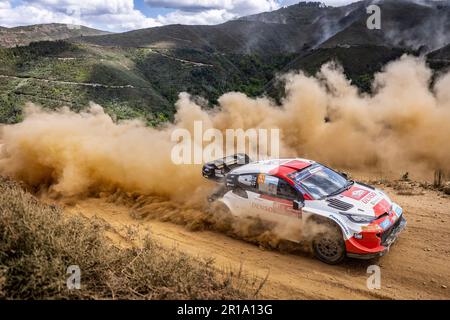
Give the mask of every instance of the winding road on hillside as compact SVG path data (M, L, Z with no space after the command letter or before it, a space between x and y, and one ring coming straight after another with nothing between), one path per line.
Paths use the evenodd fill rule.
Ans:
M20 77L16 76L0 75L0 78L12 79L17 80L33 80L50 83L69 85L76 85L90 87L98 87L112 89L120 89L129 88L146 89L143 87L136 87L132 85L119 85L121 86L113 85L108 85L97 83L90 83L74 82L70 81L52 80L34 77L25 77L27 76Z

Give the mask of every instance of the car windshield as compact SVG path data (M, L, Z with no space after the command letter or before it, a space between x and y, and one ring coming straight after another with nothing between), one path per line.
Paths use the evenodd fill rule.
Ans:
M349 187L353 183L336 172L320 164L316 164L306 169L302 170L290 175L290 178L295 182L296 186L310 194L313 198L318 200L327 197L339 194Z

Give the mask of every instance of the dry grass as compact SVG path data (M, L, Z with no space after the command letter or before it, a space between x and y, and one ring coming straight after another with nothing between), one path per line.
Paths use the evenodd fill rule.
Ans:
M81 218L66 218L59 207L45 205L11 181L0 178L0 299L238 299L253 298L259 291L264 282L243 276L241 272L219 271L213 266L213 262L194 258L173 249L169 250L161 246L150 239L146 239L143 246L138 248L119 249L111 244L104 232L104 226L99 222L86 221ZM66 270L69 265L79 265L81 269L81 290L68 290L66 284Z

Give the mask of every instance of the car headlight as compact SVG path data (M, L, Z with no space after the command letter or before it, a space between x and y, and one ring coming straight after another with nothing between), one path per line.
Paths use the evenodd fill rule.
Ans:
M347 218L353 222L358 223L369 223L377 219L375 217L371 217L360 215L354 214L340 213L342 214L347 217Z

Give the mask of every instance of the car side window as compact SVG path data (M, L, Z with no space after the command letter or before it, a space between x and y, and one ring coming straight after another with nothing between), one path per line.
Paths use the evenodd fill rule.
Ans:
M295 200L299 197L298 193L288 182L283 179L273 176L263 174L259 174L257 179L258 187L258 192L274 196L285 199L291 200Z
M250 191L257 192L257 182L256 184L257 177L256 175L248 174L243 174L245 175L240 175L233 178L234 184L233 182L232 192L237 195L243 198L248 198L248 194L247 194L246 190Z
M295 200L299 197L298 193L289 183L282 179L280 179L277 189L277 195L278 197L290 200Z
M246 175L242 175L238 176L237 180L238 184L241 188L253 191L256 189L257 185L257 177L256 175L248 174L244 174Z
M243 175L239 175L236 179L236 183L233 189L233 193L241 196L245 194L246 196L245 190L268 195L275 196L281 198L290 200L294 200L298 198L298 193L289 183L284 180L274 176L263 174L245 174Z
M276 177L264 174L259 174L257 180L258 189L259 193L261 193L276 196L277 194L277 190L280 179Z

